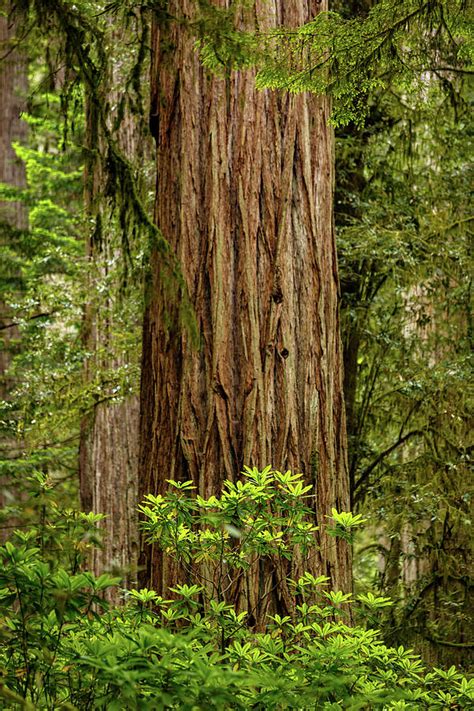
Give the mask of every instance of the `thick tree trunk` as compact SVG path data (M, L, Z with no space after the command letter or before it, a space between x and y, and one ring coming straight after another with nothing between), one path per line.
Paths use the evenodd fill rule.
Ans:
M10 2L0 2L0 53L3 57L0 68L0 182L19 188L25 187L25 169L23 164L17 157L13 148L13 142L25 142L27 134L27 125L21 118L21 114L25 109L28 85L26 56L15 45L16 27L10 17ZM0 294L0 400L8 400L13 384L8 372L14 352L18 347L20 333L17 327L12 325L11 310ZM23 204L16 202L0 202L0 249L8 249L14 239L15 230L27 228L27 212ZM3 476L0 482L0 508L12 502L18 496L17 483ZM16 444L9 433L5 433L0 430L0 459L9 459L12 455L12 449L16 450ZM8 265L2 276L5 285L10 279L12 289L19 280L17 271L8 272Z
M155 217L181 263L202 336L201 350L194 349L188 336L169 326L172 306L166 302L158 255L152 256L153 281L144 324L141 403L140 494L164 492L166 479L193 480L202 496L218 493L224 480L237 478L244 464L301 471L313 486L315 519L321 528L320 547L308 566L330 576L333 587L348 590L351 586L350 554L346 545L326 536L323 528L332 506L347 511L349 503L345 419L342 391L342 363L338 314L338 277L333 225L333 135L328 123L329 101L306 95L295 96L256 91L252 72L234 73L227 79L210 76L200 65L192 38L180 24L172 22L152 28L152 125L157 145L157 189ZM256 2L259 27L296 26L314 16L324 6L315 2L273 2ZM165 592L177 571L150 547L143 550L143 583ZM194 2L171 2L170 15L192 16Z

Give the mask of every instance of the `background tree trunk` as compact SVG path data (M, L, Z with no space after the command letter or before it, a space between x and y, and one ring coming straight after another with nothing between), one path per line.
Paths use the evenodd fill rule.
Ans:
M17 142L25 142L27 135L27 124L20 116L26 109L26 104L28 88L27 65L27 57L16 45L16 24L9 15L10 2L0 2L1 13L6 13L0 15L0 48L2 55L0 77L0 99L2 109L0 113L0 181L15 187L22 188L26 186L25 169L24 164L17 158L12 143ZM27 212L25 206L19 202L1 202L0 207L0 219L1 223L7 222L10 226L22 229L27 228Z
M138 454L138 397L132 394L116 405L106 401L98 404L81 422L80 460L81 503L83 510L107 514L101 526L103 535L101 548L92 548L91 570L97 575L107 572L125 576L121 584L126 587L135 585L138 553L137 536L137 476ZM108 597L115 602L119 602L119 592L112 588L108 593ZM89 335L88 345L98 346L97 332Z
M114 398L114 381L108 382L108 373L125 365L128 359L126 352L114 352L115 347L113 329L116 292L107 297L87 304L85 310L83 341L88 353L85 365L85 381L90 385L95 382L94 404L81 420L79 458L79 471L81 506L83 510L105 514L106 518L101 522L102 546L92 548L91 570L97 575L108 572L124 576L122 586L127 587L135 585L138 553L137 510L138 429L138 395L130 394ZM91 237L88 246L88 258L90 266L90 287L92 295L101 279L107 279L107 266L113 258L113 247L105 241L98 243ZM120 593L115 587L107 592L108 598L115 603L120 602Z
M334 587L347 590L352 586L349 548L324 534L325 522L332 506L345 511L349 506L345 418L342 391L342 362L338 313L338 277L333 225L333 134L329 125L330 101L307 95L293 96L255 90L253 72L236 72L226 79L208 75L200 64L191 35L178 22L156 23L152 31L152 128L157 145L157 187L155 218L181 263L201 332L202 348L194 349L188 336L169 325L174 307L166 301L157 253L152 258L153 280L144 322L141 405L140 495L166 490L165 479L193 480L202 496L218 493L224 480L237 478L244 464L301 471L313 486L315 519L321 528L320 547L304 566L328 575ZM313 17L325 5L312 2L287 3L277 0L255 3L259 27L296 26ZM171 561L161 559L156 550L144 548L142 583L164 592L178 575ZM170 2L169 14L192 17L194 2Z
M24 165L17 157L13 148L13 142L25 142L27 134L27 125L21 118L21 113L25 110L28 85L26 56L15 45L16 26L10 16L10 2L0 2L0 53L2 57L0 68L0 182L18 188L23 188L26 183ZM0 248L2 252L2 272L3 288L20 288L20 277L15 266L8 263L8 249L15 237L15 230L26 229L28 220L26 208L19 202L0 202ZM0 401L6 401L14 384L8 373L12 358L18 346L20 336L18 328L13 323L10 306L3 299L0 290ZM18 496L16 483L7 476L0 478L0 509L9 504ZM0 432L0 459L8 460L12 455L12 449L16 449L16 442L12 440L10 432Z
M85 381L91 386L94 402L81 421L80 449L79 460L81 505L84 510L105 514L106 518L101 524L103 542L101 548L95 547L92 552L91 568L98 575L106 571L124 576L122 586L130 587L136 584L138 551L137 507L139 395L118 390L114 374L121 370L132 368L140 345L138 307L134 311L133 302L141 285L133 285L124 293L122 264L125 258L121 252L121 227L106 195L107 177L103 169L106 147L95 105L92 100L86 107L86 131L91 159L86 169L85 182L85 202L90 215L94 217L94 226L88 238L87 249L89 268L90 300L85 307L83 341L88 354L85 366ZM143 168L143 161L147 154L147 141L143 134L140 118L133 115L129 106L123 118L118 116L124 92L126 60L119 60L116 55L125 50L125 30L119 31L111 27L110 41L116 61L111 60L111 75L103 77L103 92L109 119L109 127L123 155L134 164ZM135 332L138 340L126 349L120 335L125 328L129 334ZM120 592L112 588L107 594L112 603L120 603Z

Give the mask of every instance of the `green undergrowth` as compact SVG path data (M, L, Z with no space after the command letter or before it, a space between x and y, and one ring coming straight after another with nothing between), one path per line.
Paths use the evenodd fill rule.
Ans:
M292 551L309 544L308 499L311 495L297 474L247 470L240 484L227 482L221 496L202 499L192 494L192 484L171 482L168 492L161 497L148 497L144 507L146 535L161 545L164 553L182 562L186 557L189 580L170 589L167 600L148 588L124 591L124 605L111 609L104 600L106 589L120 585L119 579L106 574L96 577L84 568L92 547L99 545L97 527L102 516L63 509L56 503L54 487L42 474L32 478L32 504L38 513L36 526L17 530L0 548L0 707L4 709L388 709L471 709L474 687L457 669L428 669L410 649L387 647L367 621L371 613L391 601L368 594L354 597L328 589L327 578L306 572L296 579L286 581L293 603L291 614L268 614L265 625L257 630L248 624L247 612L219 598L218 589L191 575L194 570L223 571L232 576L239 570L249 570L256 555L261 563L280 550L291 564ZM362 517L334 511L328 525L334 535L350 540ZM357 624L349 624L347 611L351 606Z

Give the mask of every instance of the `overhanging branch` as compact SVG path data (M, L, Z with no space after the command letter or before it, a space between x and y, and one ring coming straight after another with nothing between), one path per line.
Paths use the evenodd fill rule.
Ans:
M396 441L386 449L379 454L368 467L364 470L354 486L354 490L357 491L362 484L367 480L374 469L389 455L396 449L410 439L416 436L422 436L425 434L425 430L413 430L400 437Z

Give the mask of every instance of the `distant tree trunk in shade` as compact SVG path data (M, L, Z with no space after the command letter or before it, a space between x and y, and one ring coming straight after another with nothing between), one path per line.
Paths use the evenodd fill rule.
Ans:
M193 480L202 496L218 493L225 479L237 479L244 464L300 471L313 486L315 518L321 529L318 546L304 566L328 575L334 588L351 589L351 567L348 546L327 536L324 531L331 508L349 510L345 415L342 392L342 354L339 334L337 265L333 225L333 134L328 122L330 107L327 99L255 91L253 72L234 73L227 79L211 76L200 66L193 39L180 24L170 22L152 27L152 92L151 123L156 141L157 179L155 218L181 263L203 340L200 350L194 349L187 335L168 325L173 308L160 281L160 256L152 255L153 278L144 322L141 401L140 495L165 491L165 479ZM289 2L256 2L259 27L294 26L304 23L326 6L315 1ZM155 547L142 547L142 583L164 593L180 573ZM170 2L169 15L192 16L194 2ZM259 592L250 586L248 605L252 607Z
M348 441L351 508L352 510L356 492L356 474L360 457L361 424L357 404L357 397L359 378L359 361L362 336L364 332L369 303L377 292L379 286L375 264L371 263L371 270L367 269L369 275L376 274L373 279L359 269L359 265L355 263L341 275L341 307L342 345L344 369L344 395ZM353 148L349 169L345 153L336 154L335 209L336 232L362 218L362 209L353 199L354 194L361 195L366 185L366 179L364 171L364 149L368 140L362 130L352 125L339 130L339 138L353 139Z
M25 142L27 135L27 124L21 119L21 114L25 109L28 85L26 56L15 45L16 26L10 17L11 5L7 2L0 2L0 31L0 52L2 59L0 66L0 182L22 189L26 185L24 165L17 157L13 148L13 142ZM11 317L11 310L0 294L0 400L8 400L13 384L8 372L14 352L18 347L20 334ZM27 225L27 212L23 204L16 202L0 202L0 250L10 246L15 237L15 230L25 229ZM0 507L10 503L18 494L15 482L3 478L0 482ZM0 459L10 459L15 444L11 437L0 432ZM19 288L19 273L6 271L1 275L4 283L10 282L11 289Z
M27 67L27 59L25 53L15 46L16 38L16 24L9 15L10 3L6 2L0 2L0 10L8 14L0 14L0 49L3 55L0 66L0 99L1 103L0 120L0 181L22 189L26 184L24 163L18 159L13 148L13 142L25 142L27 135L27 123L20 117L26 108L28 86ZM2 202L0 206L0 219L2 223L6 222L13 227L21 229L27 227L27 212L25 206L18 202Z
M135 584L138 549L137 540L137 513L138 423L138 396L128 396L120 404L101 403L95 406L92 413L84 417L81 424L80 459L81 502L83 510L106 514L106 518L102 525L103 539L102 547L93 549L91 566L96 575L108 572L124 576L123 585L127 587ZM108 596L118 602L117 594L113 589Z
M138 516L137 512L139 399L137 394L127 394L117 401L110 385L105 382L96 395L96 404L84 415L81 425L79 461L81 505L84 510L105 514L106 518L101 524L103 540L102 548L93 549L91 567L97 575L106 572L123 575L123 585L128 588L136 584L138 551ZM95 226L88 238L87 252L90 268L90 301L85 307L83 339L88 355L85 366L85 382L92 383L99 373L111 372L130 364L131 358L115 340L115 332L118 328L117 315L120 308L121 291L120 274L120 227L116 218L111 212L104 189L107 182L101 158L95 161L93 155L105 155L106 147L95 113L96 109L93 102L88 102L86 108L86 132L92 160L85 170L85 200L88 211L95 221ZM121 121L114 137L123 153L131 161L137 163L146 154L146 141L141 133L138 120L128 114ZM115 119L120 99L121 65L119 61L114 68L118 74L110 77L104 85L104 99L110 110L110 125ZM124 46L119 30L113 29L115 46ZM107 592L110 601L119 602L121 598L115 589ZM99 296L100 286L106 285L107 295ZM136 337L135 352L140 346L140 336ZM129 329L137 328L137 323L130 323Z

